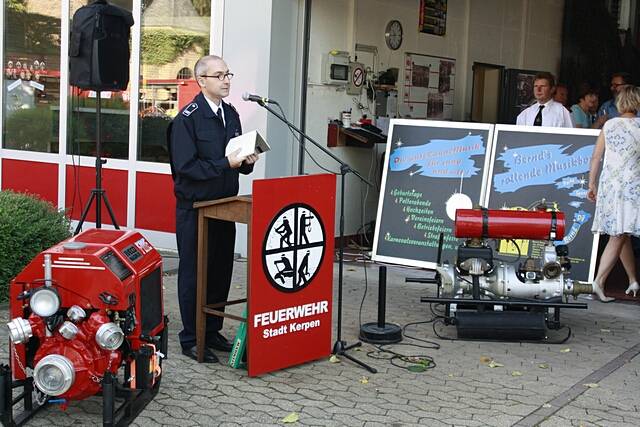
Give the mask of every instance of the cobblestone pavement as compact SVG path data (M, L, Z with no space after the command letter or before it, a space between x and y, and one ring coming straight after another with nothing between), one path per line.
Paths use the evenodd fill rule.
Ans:
M367 426L381 425L472 426L540 425L545 426L621 426L640 425L640 305L589 302L589 310L565 310L561 320L572 328L573 337L564 344L500 343L436 340L431 324L413 325L406 330L409 335L434 341L442 345L439 350L405 346L394 346L401 353L432 356L438 366L425 372L413 372L393 366L388 361L372 359L366 354L374 348L366 344L350 354L378 369L379 374L371 374L343 358L340 363L331 363L325 359L250 379L245 372L220 365L198 364L180 354L177 333L180 328L175 275L165 276L165 305L171 320L170 354L164 365L164 375L159 393L136 420L134 426L282 425L282 419L293 411L300 415L298 425ZM390 267L388 279L387 321L403 324L431 319L429 305L418 302L420 297L433 294L434 290L426 285L404 283L404 277L420 275L419 271ZM365 286L365 270L361 264L348 264L345 269L343 337L349 344L355 341L359 327L359 309ZM64 412L54 406L41 411L28 425L95 425L101 422L101 400L95 398L73 404ZM375 321L377 309L377 267L367 267L368 291L361 317L363 322ZM234 296L244 295L245 263L237 261L232 289ZM3 360L7 359L7 328L0 328L0 352ZM226 320L224 332L233 338L238 323ZM455 331L438 326L441 333L451 336ZM2 322L8 321L6 308L0 312ZM489 359L503 366L490 367ZM404 344L418 342L406 338Z

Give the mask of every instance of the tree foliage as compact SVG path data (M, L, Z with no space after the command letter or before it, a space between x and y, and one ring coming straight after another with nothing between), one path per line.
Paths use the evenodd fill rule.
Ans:
M205 53L209 48L209 39L201 34L181 32L171 29L151 29L145 29L142 35L141 42L141 50L142 60L144 64L153 65L162 65L173 62L178 56L193 46L199 46Z
M34 54L44 54L59 53L61 25L59 18L32 13L28 13L27 0L8 0L5 21L5 51L10 52L16 52Z

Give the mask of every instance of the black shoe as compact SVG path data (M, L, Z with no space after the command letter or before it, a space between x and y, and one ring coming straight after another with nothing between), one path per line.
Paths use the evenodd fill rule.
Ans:
M226 352L230 352L232 349L232 344L222 335L218 331L211 337L207 338L206 342L206 346L220 351Z
M207 348L205 348L204 355L203 363L218 363L219 361L218 357L210 350ZM192 359L197 361L197 346L192 347L187 349L182 348L182 354Z

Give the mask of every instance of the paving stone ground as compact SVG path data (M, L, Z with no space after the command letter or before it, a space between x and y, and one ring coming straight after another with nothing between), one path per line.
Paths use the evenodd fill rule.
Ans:
M605 304L589 301L589 310L565 310L561 320L572 328L571 340L563 344L507 343L441 340L435 337L431 324L419 324L406 329L409 335L439 343L440 349L428 349L405 345L420 342L406 338L395 350L408 354L432 356L437 364L434 369L415 373L393 366L387 361L370 358L366 354L375 348L367 344L349 353L379 370L374 375L343 359L339 364L321 360L250 379L245 372L222 365L198 364L180 354L177 333L180 328L175 273L164 276L165 307L170 317L170 354L164 365L164 373L159 393L135 421L135 426L207 426L282 425L282 419L293 411L299 414L298 426L374 426L378 425L471 426L539 425L544 426L640 426L640 306L620 303ZM420 271L394 267L389 269L387 298L387 321L403 324L427 320L432 317L429 305L420 302L420 296L434 295L434 289L426 285L404 283L405 276L418 276ZM355 341L359 330L359 309L365 287L365 269L362 264L347 264L345 269L342 337L350 344ZM65 412L54 406L42 410L28 425L38 426L99 425L101 421L101 400L94 398L72 404ZM370 264L366 269L368 286L361 317L363 322L376 321L378 268ZM244 296L246 263L236 262L232 291L233 296ZM614 360L617 368L588 387L580 382ZM7 360L7 328L0 328L0 358ZM225 321L224 333L231 338L235 335L236 321ZM483 356L504 366L492 368L482 361ZM453 337L456 331L439 325L438 330ZM7 322L7 309L0 311L0 321ZM176 261L168 258L166 269ZM626 352L626 360L617 359ZM223 361L228 356L218 352ZM572 396L566 403L562 396ZM240 306L231 310L240 313Z

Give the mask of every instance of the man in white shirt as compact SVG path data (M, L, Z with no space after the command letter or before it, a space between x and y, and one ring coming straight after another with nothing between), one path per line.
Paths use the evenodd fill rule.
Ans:
M569 111L561 104L552 99L552 95L555 83L554 77L551 73L545 72L535 75L534 86L534 96L537 102L524 110L518 115L516 124L520 125L558 127L573 127L573 125Z

